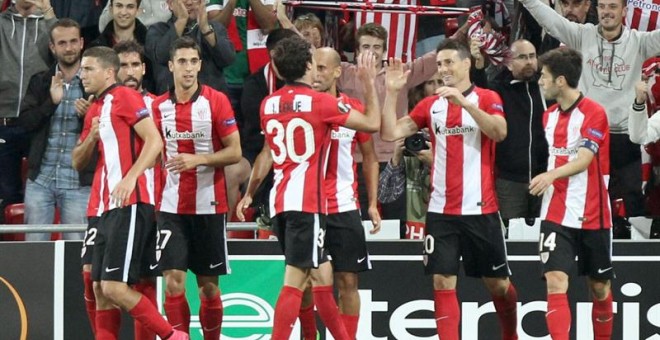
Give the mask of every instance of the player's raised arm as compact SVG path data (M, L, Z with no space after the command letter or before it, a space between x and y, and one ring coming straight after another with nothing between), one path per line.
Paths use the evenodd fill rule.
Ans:
M409 116L405 116L397 120L396 111L397 100L399 93L406 85L410 71L404 71L404 66L400 59L390 58L386 70L386 95L382 112L380 134L381 138L386 141L392 142L411 135L418 131L419 129L415 122Z
M344 126L355 130L369 132L377 132L380 127L380 106L376 92L375 85L375 78L377 73L375 55L371 52L361 53L358 59L358 73L361 81L364 85L366 106L364 114L353 110L349 111L349 116Z

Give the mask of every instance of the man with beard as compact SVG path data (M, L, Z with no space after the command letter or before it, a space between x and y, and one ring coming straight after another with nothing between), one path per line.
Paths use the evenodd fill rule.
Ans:
M527 10L523 8L522 10L528 34L524 35L537 47L537 54L540 55L561 45L560 41L546 31L541 39L542 29L539 25L531 16ZM588 23L597 24L597 20L591 8L591 0L561 0L561 14L567 19L572 22L581 24Z
M83 45L79 25L71 19L61 19L50 30L50 49L57 61L50 69L36 74L31 78L26 95L22 103L19 124L33 135L28 160L29 167L25 193L25 219L27 224L52 224L55 216L55 208L59 208L61 224L83 224L87 222L85 213L96 162L93 162L79 172L72 167L71 153L79 137L85 113L78 105L85 97L80 78L80 57ZM50 233L33 233L26 235L29 241L43 241L50 240ZM82 240L82 233L66 233L64 239Z
M538 85L538 67L536 49L531 42L522 39L513 42L511 46L512 58L507 68L495 77L488 87L498 93L502 99L508 130L508 134L504 140L497 144L495 161L496 167L496 190L500 207L500 214L504 224L508 227L509 220L515 218L525 218L527 224L532 225L535 218L539 216L541 201L539 197L530 195L528 191L529 182L533 177L546 170L548 153L547 146L542 125L542 115L546 108L546 104Z

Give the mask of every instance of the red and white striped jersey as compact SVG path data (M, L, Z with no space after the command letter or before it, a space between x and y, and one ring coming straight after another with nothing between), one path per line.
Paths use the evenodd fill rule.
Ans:
M636 29L639 31L652 31L660 27L660 19L659 15L660 9L660 0L627 0L627 12L624 23L631 29Z
M578 148L585 147L591 150L595 156L585 171L566 178L555 180L544 194L541 213L541 218L570 228L587 229L595 229L608 228L612 227L611 210L607 186L609 179L609 149L610 137L608 121L604 108L594 101L588 98L581 98L574 106L565 112L559 109L557 104L552 106L544 113L543 122L545 133L549 148L548 171L558 168L577 158Z
M127 87L119 85L113 85L104 92L90 107L86 116L84 127L80 137L81 141L85 139L91 130L91 118L99 116L99 156L98 160L103 166L98 189L101 194L97 211L108 211L118 207L110 201L110 194L117 184L123 179L139 156L144 143L134 131L133 126L143 119L149 117L149 111L145 106L144 101L139 93ZM153 169L148 169L136 180L136 187L128 200L127 205L139 203L154 204L154 182ZM91 200L88 206L88 216L90 211ZM95 216L99 213L90 215Z
M417 35L417 16L411 12L398 14L396 13L387 13L368 11L360 11L355 14L356 29L367 23L376 23L381 25L388 31L387 54L382 57L387 58L400 58L405 62L415 60L415 54ZM382 3L408 5L419 5L419 0L369 0L373 3ZM366 0L358 0L363 3Z
M334 125L331 130L331 140L325 184L328 200L328 214L345 212L359 209L359 204L357 186L357 166L354 157L354 153L357 143L364 143L371 139L371 134L360 132L338 125ZM341 93L340 100L351 108L364 113L364 108L360 101Z
M409 115L420 129L429 128L434 152L434 158L431 173L431 196L428 210L435 213L453 215L480 215L498 212L498 206L494 186L494 168L495 142L482 133L478 125L469 113L459 105L454 104L439 96L431 96L421 101ZM499 95L493 91L473 86L463 93L467 100L473 103L488 114L504 116L502 101Z
M155 122L164 139L165 147L163 163L181 153L196 154L212 154L223 149L222 139L238 130L231 104L225 95L205 85L200 85L197 91L190 100L184 103L178 103L173 92L163 94L154 101L152 108ZM228 212L227 196L224 169L220 167L199 166L178 174L163 169L162 198L157 210L177 214L219 214Z
M88 202L87 217L100 217L104 211L103 201L101 199L101 194L103 190L102 185L105 181L105 174L102 160L98 160L93 180L90 190L90 196ZM142 92L144 103L150 111L151 105L156 96L148 92L144 91ZM159 169L153 169L154 175L154 183L155 197L158 198L158 193L160 173ZM89 114L85 117L84 126L87 130L91 128L91 122L93 114ZM83 139L80 140L82 143Z
M329 94L317 92L307 85L299 83L285 86L262 101L260 113L262 131L265 133L265 139L271 149L273 161L274 182L270 194L270 208L271 216L287 211L327 214L327 196L324 183L326 162L329 149L331 128L333 124L344 125L348 117L349 108Z

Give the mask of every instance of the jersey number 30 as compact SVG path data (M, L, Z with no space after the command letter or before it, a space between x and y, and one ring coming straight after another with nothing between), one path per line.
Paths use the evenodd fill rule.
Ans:
M300 118L294 118L285 126L280 122L274 119L268 120L266 127L267 134L274 134L273 138L273 142L277 147L278 150L272 149L272 153L273 161L277 164L282 164L287 157L292 161L296 163L302 163L311 157L315 152L314 130L311 124ZM304 150L300 155L295 147L296 139L295 133L297 129L302 129L303 135Z

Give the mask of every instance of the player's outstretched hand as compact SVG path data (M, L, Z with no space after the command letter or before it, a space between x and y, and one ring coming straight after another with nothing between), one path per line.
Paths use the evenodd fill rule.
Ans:
M404 71L404 65L400 58L389 58L389 61L386 67L386 84L387 90L394 91L399 91L407 84L407 80L411 70Z
M236 214L238 218L241 222L245 222L245 217L244 213L247 208L251 205L252 201L252 197L246 194L239 202L237 205L236 210Z
M374 227L370 230L370 234L374 234L378 233L381 229L381 222L382 220L379 212L376 206L370 206L368 210L368 213Z

